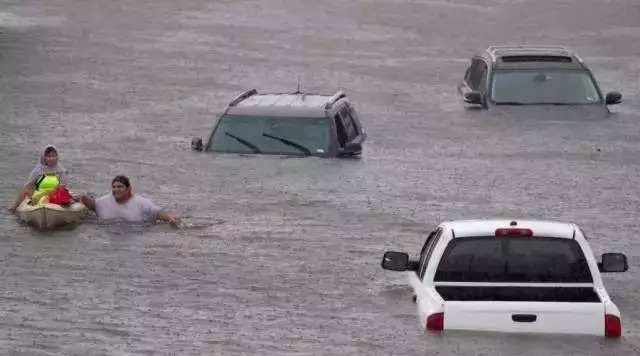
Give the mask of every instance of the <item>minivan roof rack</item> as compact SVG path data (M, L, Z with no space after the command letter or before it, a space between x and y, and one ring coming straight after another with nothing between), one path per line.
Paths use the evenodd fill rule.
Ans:
M258 93L257 89L253 88L243 92L240 94L229 103L229 106L234 106L241 102L243 100L249 97Z
M346 95L342 90L338 90L334 95L330 97L325 105L325 109L327 110L331 109L331 108L335 102L342 98L346 96Z

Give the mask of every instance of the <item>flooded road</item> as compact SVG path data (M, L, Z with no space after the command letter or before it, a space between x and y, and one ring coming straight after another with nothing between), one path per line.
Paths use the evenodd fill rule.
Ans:
M0 216L0 353L10 355L190 355L208 354L313 355L628 355L640 353L639 265L640 201L640 6L633 0L567 0L547 2L520 0L454 1L363 0L167 1L11 0L0 4L0 203L9 206L45 143L58 145L61 162L72 171L72 190L104 194L116 173L130 176L134 190L184 217L185 227L176 231L168 226L99 226L91 219L74 229L49 233L35 232L4 211ZM605 285L622 312L623 338L616 341L588 337L522 336L469 333L426 334L418 323L404 275L382 271L379 264L384 250L405 250L416 256L428 232L442 220L484 217L523 217L575 221L589 234L594 252L626 252L630 260L629 272L604 276ZM295 91L299 77L301 91L346 91L357 107L369 136L361 161L199 154L189 151L191 136L205 136L231 97L252 86L261 91ZM616 114L604 120L550 120L465 110L455 91L471 54L494 43L564 44L575 49L591 67L604 91L620 90L624 103L610 107Z

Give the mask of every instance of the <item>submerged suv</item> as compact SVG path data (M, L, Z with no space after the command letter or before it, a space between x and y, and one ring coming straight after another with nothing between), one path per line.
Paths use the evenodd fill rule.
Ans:
M457 88L464 102L488 108L499 105L564 105L600 108L608 112L607 105L620 104L622 96L617 92L609 92L604 97L591 71L578 55L568 48L559 46L492 46L473 57L466 71L464 78Z
M342 90L330 95L295 92L296 93L260 93L254 88L242 93L230 102L218 119L205 143L200 137L192 139L191 148L197 151L250 154L295 155L329 157L360 156L362 152L362 145L367 137L353 105Z
M625 272L628 268L626 255L618 253L606 253L597 261L582 230L574 223L528 220L467 220L443 222L429 234L416 261L411 261L406 253L389 251L383 255L382 268L394 271L409 271L408 280L415 293L420 325L430 331L453 330L468 330L519 333L552 333L594 335L615 338L621 337L622 329L619 309L607 293L600 272Z

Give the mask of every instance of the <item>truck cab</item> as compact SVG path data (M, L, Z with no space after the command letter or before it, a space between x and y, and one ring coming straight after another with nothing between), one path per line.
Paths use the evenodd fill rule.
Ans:
M469 330L522 333L556 333L594 335L616 338L621 336L622 328L619 310L607 293L600 272L625 272L628 268L626 255L617 253L605 253L597 262L582 231L576 224L549 221L519 220L468 220L442 223L428 236L421 250L419 259L413 262L406 253L389 251L384 254L382 268L394 271L408 271L408 282L413 288L421 325L430 331L453 330Z

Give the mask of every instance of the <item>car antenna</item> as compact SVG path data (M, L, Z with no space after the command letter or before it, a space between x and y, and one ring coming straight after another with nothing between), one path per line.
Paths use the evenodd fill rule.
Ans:
M300 76L298 73L297 89L295 93L297 94L301 94L300 89ZM306 93L302 93L302 99L304 102L306 95Z

